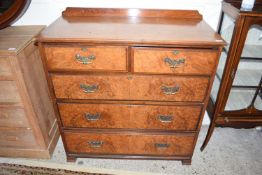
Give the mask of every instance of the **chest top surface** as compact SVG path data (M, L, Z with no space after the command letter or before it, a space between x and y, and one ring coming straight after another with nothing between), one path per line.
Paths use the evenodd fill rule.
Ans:
M44 30L41 33L38 37L38 41L43 42L79 42L121 44L148 44L183 45L195 45L218 46L225 44L222 39L206 22L202 20L202 16L197 11L187 10L152 10L130 9L101 9L79 8L68 8L64 11L62 16Z

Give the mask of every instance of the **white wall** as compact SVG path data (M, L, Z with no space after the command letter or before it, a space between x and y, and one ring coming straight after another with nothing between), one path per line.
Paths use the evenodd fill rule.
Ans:
M62 11L67 7L71 6L78 7L92 7L115 8L130 8L165 9L195 9L199 11L210 26L214 29L216 29L220 12L221 4L221 0L32 0L28 10L22 18L13 25L39 24L39 25L43 24L48 25L53 22L56 18L60 16Z
M48 25L61 15L61 12L67 7L91 7L114 8L134 8L157 9L195 9L199 11L203 16L204 20L216 31L221 7L221 0L32 0L32 1L27 11L21 19L17 21L14 25ZM206 113L203 124L209 124L209 119Z

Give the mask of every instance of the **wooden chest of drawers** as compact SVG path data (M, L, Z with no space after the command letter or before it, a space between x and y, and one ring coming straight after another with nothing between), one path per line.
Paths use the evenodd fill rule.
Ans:
M45 26L14 26L0 30L0 156L9 157L50 158L57 142L59 136L58 127L53 107L50 99L50 95L45 78L45 73L41 61L37 47L35 45L35 37Z
M49 86L52 92L54 105L60 125L60 129L68 160L73 161L78 157L121 158L167 159L181 160L185 164L190 164L196 142L212 84L221 48L224 44L223 40L202 20L202 16L195 11L146 10L130 9L100 9L68 8L59 19L43 31L38 37L38 41Z

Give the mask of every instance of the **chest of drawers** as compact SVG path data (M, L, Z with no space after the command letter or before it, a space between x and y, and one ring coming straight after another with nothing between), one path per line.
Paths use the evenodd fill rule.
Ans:
M185 164L190 164L196 142L212 84L221 48L224 44L223 40L202 20L202 16L196 11L149 10L127 9L101 9L67 8L61 17L38 35L38 42L50 89L52 92L53 100L68 161L73 161L78 157L111 158L132 158L181 160Z
M53 107L50 101L50 95L46 81L45 75L37 47L35 45L35 36L46 26L13 26L0 30L0 156L9 157L46 158L50 158L57 142L59 135L58 127Z

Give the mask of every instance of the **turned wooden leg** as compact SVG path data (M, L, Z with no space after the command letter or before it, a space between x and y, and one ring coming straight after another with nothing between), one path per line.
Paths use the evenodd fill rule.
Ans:
M67 157L67 162L70 162L75 163L77 159L76 157L68 156Z
M184 159L186 160L182 160L182 165L191 165L192 159Z

